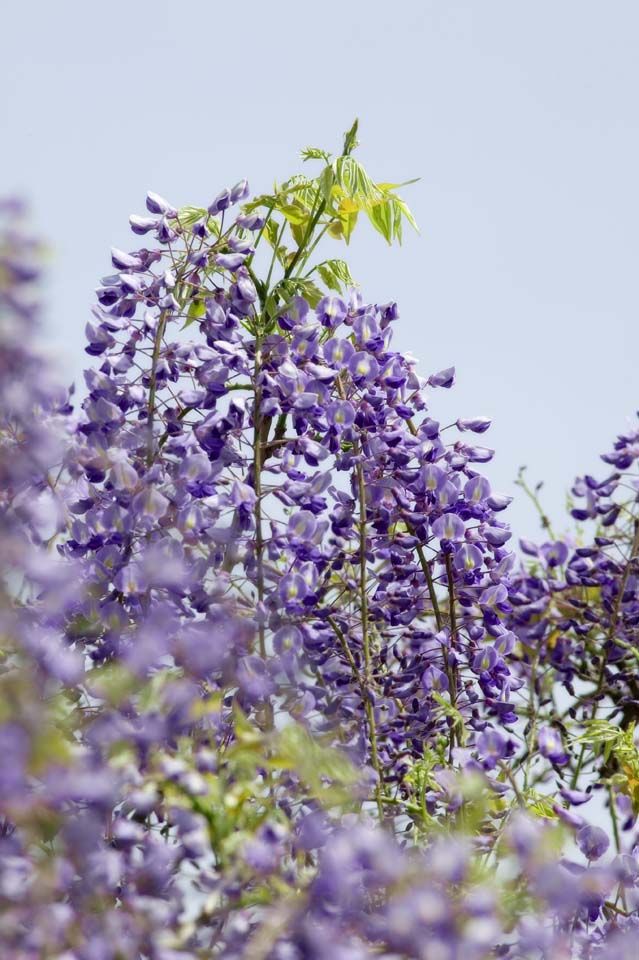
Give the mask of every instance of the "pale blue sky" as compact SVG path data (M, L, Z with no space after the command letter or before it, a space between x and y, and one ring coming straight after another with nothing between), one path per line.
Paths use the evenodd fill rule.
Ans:
M423 230L392 251L367 228L356 235L349 254L353 270L369 300L398 300L401 315L396 342L419 356L423 374L455 363L459 379L454 391L433 393L432 412L441 421L484 413L495 421L486 439L498 454L488 473L499 490L511 493L518 465L527 462L532 477L546 480L546 507L560 522L565 490L576 472L598 470L597 455L632 421L638 406L639 96L639 4L631 0L442 0L435 2L343 0L218 3L213 0L111 0L107 2L24 0L4 7L0 69L0 192L23 192L32 202L36 224L55 248L49 287L49 327L69 376L77 378L89 359L83 352L83 329L97 278L110 270L109 246L134 246L126 221L131 212L142 212L148 188L177 203L207 203L221 187L246 175L257 191L298 168L297 149L310 143L336 148L354 116L360 116L360 157L377 180L423 178L403 192ZM536 535L536 516L520 496L508 513L517 532Z

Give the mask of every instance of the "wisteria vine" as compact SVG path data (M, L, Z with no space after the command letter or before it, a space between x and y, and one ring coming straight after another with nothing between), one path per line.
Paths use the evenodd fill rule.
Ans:
M635 741L639 607L638 431L626 433L603 459L613 472L575 481L571 534L558 538L542 514L546 542L512 544L505 498L481 472L494 453L481 443L491 421L469 416L443 428L436 418L436 390L453 386L454 368L421 377L414 358L392 347L398 305L366 303L342 258L319 259L328 242L349 242L361 215L391 244L413 218L394 184L374 182L356 159L356 124L336 157L313 147L302 154L320 173L296 176L252 199L245 179L219 193L207 207L177 207L149 192L144 215L130 216L134 250L114 250L86 328L86 391L77 404L36 353L40 252L27 236L19 203L3 203L0 242L0 638L0 944L15 960L192 960L209 957L291 960L384 956L428 959L632 957L637 922L639 758Z

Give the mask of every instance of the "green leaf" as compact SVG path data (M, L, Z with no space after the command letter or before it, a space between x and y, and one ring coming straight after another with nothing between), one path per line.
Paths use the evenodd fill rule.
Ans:
M300 203L309 210L313 209L317 203L320 188L318 179L310 179L301 175L294 175L283 184L281 194L285 198L292 194L296 202Z
M308 220L308 210L302 206L296 204L278 203L277 210L283 214L283 215L290 224L299 225L306 223Z
M316 269L319 273L322 280L328 289L341 293L342 291L342 286L335 276L333 272L321 263Z
M355 282L345 261L338 259L329 259L319 264L314 269L318 271L323 281L328 288L342 293L343 286L349 286L354 284Z
M552 798L539 793L533 790L529 790L525 795L526 806L528 811L539 817L557 820L558 816L554 809Z
M394 197L393 199L396 206L398 207L401 214L408 222L413 229L419 234L419 229L414 217L405 202L398 197Z
M308 279L300 278L292 278L281 283L281 288L288 298L297 295L304 297L312 308L315 308L324 295L318 286Z
M197 299L192 301L189 307L186 320L181 329L184 330L197 320L204 316L206 312L206 308L204 302Z
M324 200L330 209L332 202L332 192L335 181L335 174L333 169L331 166L327 166L322 172L318 180L318 187Z
M337 159L333 165L335 183L346 196L357 204L357 208L363 210L383 199L384 195L366 172L361 164L352 157L346 156Z
M285 728L280 735L276 753L271 762L272 766L295 771L306 785L313 797L325 806L350 805L354 797L354 788L359 781L359 772L342 752L332 747L325 746L316 738L311 736L302 726L292 725Z
M463 746L466 740L465 722L462 714L437 692L433 691L431 695L435 701L440 707L445 716L449 717L453 722L453 724L460 738L461 745Z
M351 285L355 284L355 281L351 274L348 264L344 260L338 259L333 259L325 261L325 263L332 271L338 280L347 285Z
M418 177L399 183L378 183L377 185L379 189L385 192L389 192L396 189L419 182L422 179Z
M351 128L345 133L344 145L343 150L344 154L349 154L359 145L359 141L357 139L358 125L359 121L357 117L353 123Z
M394 224L391 207L388 203L383 202L371 207L367 212L370 221L374 227L386 240L391 245L394 233Z
M280 233L281 225L273 216L265 223L265 235L268 243L273 247L275 247Z
M301 152L301 157L304 162L311 160L324 160L325 163L330 164L331 154L328 152L316 147L306 147Z
M197 221L208 216L208 212L205 208L201 208L187 205L179 209L178 214L179 222L184 226L192 226Z

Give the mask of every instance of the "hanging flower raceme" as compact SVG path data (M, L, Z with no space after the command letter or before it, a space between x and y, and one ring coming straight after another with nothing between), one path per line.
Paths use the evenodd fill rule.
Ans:
M502 620L510 608L510 532L499 517L508 500L496 496L474 465L490 458L493 452L455 439L451 444L427 411L427 388L453 384L452 368L423 381L415 372L415 361L391 347L397 305L367 305L356 291L309 297L305 282L289 274L284 255L274 243L274 261L281 256L285 277L268 292L255 277L251 264L265 224L244 212L232 219L233 190L207 209L180 211L151 194L146 205L159 218L144 231L157 237L157 248L112 252L117 273L102 280L87 350L100 356L100 369L87 373L88 396L69 467L80 490L67 551L86 561L91 609L78 610L73 625L89 620L88 650L97 664L140 644L120 623L116 644L101 612L117 604L132 624L158 606L173 611L175 622L208 619L212 636L221 594L238 632L202 682L230 695L256 717L276 693L278 706L318 730L339 729L339 743L374 768L380 796L383 781L401 788L408 757L419 761L425 749L466 745L490 721L506 725L516 720L515 694L522 681L507 666L513 646ZM167 636L146 666L154 670L182 649L176 637ZM274 638L294 629L301 640L281 654ZM483 432L489 422L482 418L456 423L457 430ZM433 685L423 679L433 674L446 681Z

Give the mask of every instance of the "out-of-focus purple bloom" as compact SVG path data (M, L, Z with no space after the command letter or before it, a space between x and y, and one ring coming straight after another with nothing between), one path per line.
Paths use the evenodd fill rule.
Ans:
M541 754L557 765L564 765L567 761L567 757L560 733L550 726L543 726L538 730L537 737L537 743Z
M477 750L487 769L494 769L498 762L503 759L506 753L507 741L501 732L494 728L486 728L477 739Z
M578 830L576 840L580 850L589 861L600 859L607 851L610 844L609 837L601 827L585 825Z

